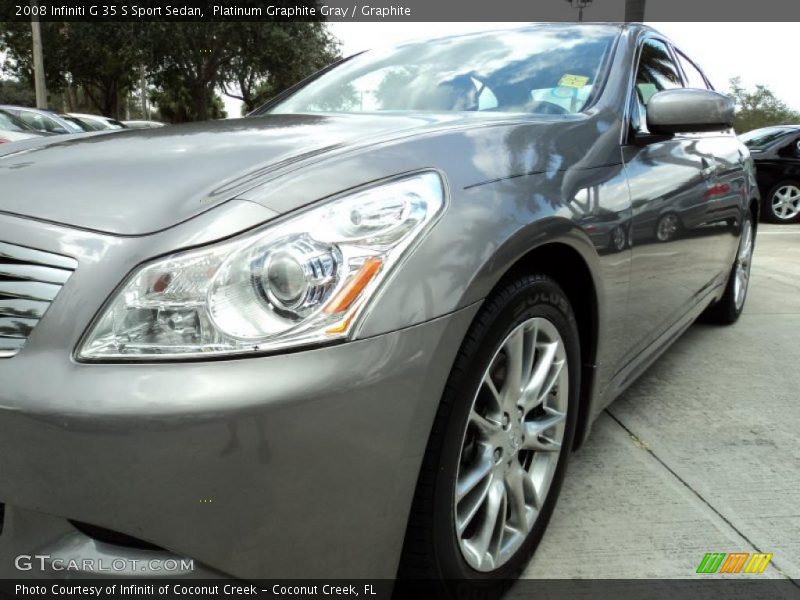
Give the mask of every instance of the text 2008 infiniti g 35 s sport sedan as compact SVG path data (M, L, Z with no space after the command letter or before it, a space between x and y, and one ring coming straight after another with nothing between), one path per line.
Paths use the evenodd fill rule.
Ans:
M561 485L570 451L584 440L592 420L702 312L721 323L735 322L745 302L759 199L749 154L732 132L731 101L711 90L700 70L657 32L642 26L554 24L444 39L355 56L298 85L245 119L31 143L5 150L0 162L0 498L6 509L0 544L3 568L16 576L15 557L37 553L52 557L191 557L197 575L222 574L235 577L428 577L457 580L506 579L519 573L542 537Z

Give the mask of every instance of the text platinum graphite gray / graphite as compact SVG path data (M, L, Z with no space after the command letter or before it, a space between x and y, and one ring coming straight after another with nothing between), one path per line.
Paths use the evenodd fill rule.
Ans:
M211 5L211 17L264 17L268 18L329 17L339 18L374 17L382 18L402 16L409 17L413 14L409 7L398 5L377 7L366 4L361 6L341 7L322 5L318 7L301 5L291 6L268 5L263 7L235 7L219 5ZM177 5L150 6L125 5L70 6L66 5L50 7L40 6L38 12L39 16L66 17L119 17L128 18L191 17L205 18L206 14L201 7Z

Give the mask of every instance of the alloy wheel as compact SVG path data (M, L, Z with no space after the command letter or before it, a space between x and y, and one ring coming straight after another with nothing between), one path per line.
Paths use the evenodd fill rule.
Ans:
M775 191L771 200L772 213L779 219L784 220L790 220L800 215L800 188L794 185L784 185Z
M745 300L748 287L753 248L753 227L751 221L746 219L743 223L739 249L735 267L734 293L735 307L737 311L741 310Z
M678 230L679 224L678 217L673 214L669 214L662 216L657 225L656 235L658 240L662 242L668 241L674 237Z
M564 343L555 325L545 318L536 317L527 320L513 329L500 345L483 376L478 390L473 399L463 438L455 487L454 503L455 527L462 556L473 569L484 572L495 570L510 559L523 543L534 526L548 494L561 452L565 432L569 393L567 357Z

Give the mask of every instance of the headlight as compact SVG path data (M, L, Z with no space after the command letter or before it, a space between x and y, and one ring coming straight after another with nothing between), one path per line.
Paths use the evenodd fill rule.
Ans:
M159 259L136 270L111 300L92 327L77 355L81 359L142 359L222 355L260 352L350 338L358 319L382 282L422 233L436 220L446 206L442 179L434 172L424 172L375 186L313 206L311 209L232 241Z

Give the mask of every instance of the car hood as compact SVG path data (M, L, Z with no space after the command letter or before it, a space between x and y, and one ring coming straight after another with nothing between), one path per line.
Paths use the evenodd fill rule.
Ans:
M350 147L366 144L416 131L446 127L465 117L442 115L272 115L264 117L226 120L153 129L53 137L0 145L0 212L117 235L143 235L168 228L208 210L255 186L274 170Z

